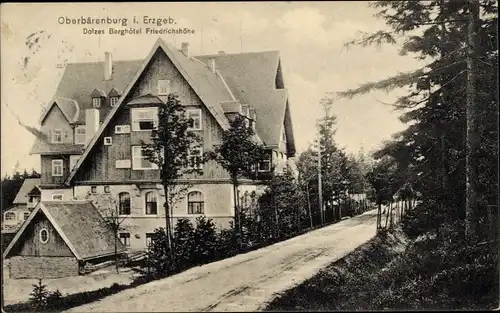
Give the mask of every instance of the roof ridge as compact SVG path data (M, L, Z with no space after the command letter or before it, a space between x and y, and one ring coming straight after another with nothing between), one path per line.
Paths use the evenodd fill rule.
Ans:
M208 54L192 56L195 58L202 57L225 56L229 56L242 55L250 54L269 53L274 52L278 53L281 51L277 50L265 50L263 51L252 51L246 52L224 53L220 53Z
M87 61L85 62L69 62L65 65L76 65L93 64L103 63L106 61ZM141 62L145 59L135 58L133 59L115 60L113 60L113 63L124 62Z

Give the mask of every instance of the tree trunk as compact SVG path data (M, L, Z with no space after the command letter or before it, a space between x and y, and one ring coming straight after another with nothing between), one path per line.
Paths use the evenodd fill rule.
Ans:
M311 209L310 196L309 188L309 184L307 182L306 187L307 198L308 206L308 211L310 222L310 227L313 228L313 221Z
M238 236L239 247L241 248L242 247L241 236L240 215L237 198L237 190L238 188L237 179L234 174L232 178L233 188L233 197L235 214L234 221L235 226L234 229L235 232Z
M118 237L117 239L118 233L119 232L115 231L114 249L115 261L115 266L117 275L119 272L118 260L117 247L117 243Z
M468 50L467 57L467 83L466 112L467 120L466 143L466 207L465 236L469 238L473 237L475 228L474 223L474 216L477 212L477 179L477 152L479 144L477 119L477 115L476 82L476 40L477 34L476 29L476 25L479 15L479 2L476 0L469 0Z
M377 232L381 227L381 223L382 213L381 202L378 203L377 220Z
M174 266L173 262L174 262L173 244L172 241L171 220L170 212L169 195L169 188L165 186L164 185L165 201L164 205L165 211L165 217L166 221L165 222L166 230L165 230L167 237L167 243L169 251L170 260L171 264L169 264L169 266L172 270Z

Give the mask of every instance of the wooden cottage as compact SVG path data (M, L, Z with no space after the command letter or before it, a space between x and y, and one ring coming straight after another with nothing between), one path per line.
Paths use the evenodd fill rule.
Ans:
M79 275L84 267L115 258L115 243L117 248L117 253L124 253L126 249L109 227L104 219L93 204L88 201L52 201L50 202L39 202L4 252L4 259L9 259L10 273L11 278L56 278Z

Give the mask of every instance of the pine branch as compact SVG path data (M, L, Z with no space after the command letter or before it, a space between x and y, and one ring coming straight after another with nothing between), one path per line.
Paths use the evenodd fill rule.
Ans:
M424 77L430 77L438 75L444 70L461 63L465 62L464 60L460 60L439 68L426 71L424 70L430 66L425 66L419 69L408 72L398 74L398 75L376 82L371 82L363 84L357 88L339 92L330 92L329 94L337 97L338 98L344 98L351 99L355 96L365 94L373 90L383 90L387 92L396 88L400 88L417 82L417 79Z

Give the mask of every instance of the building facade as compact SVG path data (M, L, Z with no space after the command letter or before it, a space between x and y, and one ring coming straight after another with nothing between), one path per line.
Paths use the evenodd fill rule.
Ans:
M192 147L189 165L199 167L201 174L190 174L180 178L180 182L190 187L178 197L171 218L194 218L204 215L211 218L221 227L227 227L234 217L233 190L228 173L213 160L202 165L196 162L202 154L220 142L223 131L228 129L230 120L238 115L245 117L255 131L255 140L263 143L270 154L257 165L255 179L243 179L239 194L263 189L260 179L275 168L279 171L296 155L288 96L283 81L280 57L277 51L199 56L190 56L188 43L183 43L181 49L171 47L159 39L144 60L113 61L110 53L105 53L105 62L68 64L54 97L40 120L40 132L44 135L37 139L31 153L40 154L42 171L40 187L42 201L60 201L107 197L113 198L123 219L124 230L118 235L130 250L144 249L154 229L165 225L164 194L157 168L143 157L141 143L150 140L152 130L158 123L158 109L171 93L176 93L194 122L191 130L201 138L201 147Z

